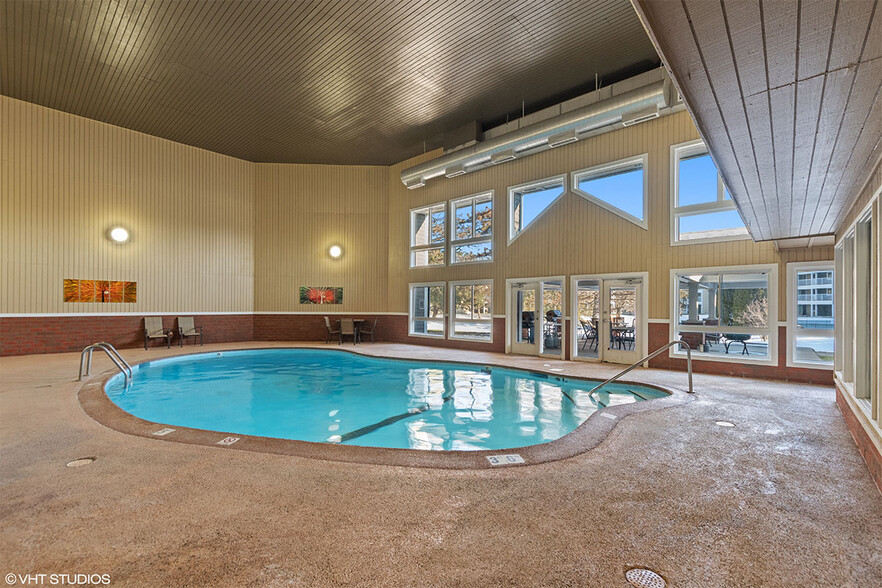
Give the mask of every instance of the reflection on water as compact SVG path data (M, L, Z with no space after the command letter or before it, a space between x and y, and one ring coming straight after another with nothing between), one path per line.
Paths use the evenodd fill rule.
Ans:
M108 384L108 396L123 409L143 419L165 424L243 434L354 445L435 450L466 450L511 448L551 441L570 432L601 407L639 401L626 385L614 384L590 398L587 393L596 383L499 368L483 368L459 364L421 363L377 359L324 350L257 350L225 353L222 358L207 354L151 363L137 367L133 384L126 389L121 379ZM657 390L639 387L639 394L649 399L665 395Z

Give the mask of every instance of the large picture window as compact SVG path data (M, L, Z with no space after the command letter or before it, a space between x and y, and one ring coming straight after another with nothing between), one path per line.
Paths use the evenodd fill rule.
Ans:
M566 190L566 176L562 175L508 188L509 212L509 243L522 233L525 229L548 209Z
M445 264L446 222L445 204L441 203L432 206L411 210L411 256L410 267L442 266Z
M751 362L777 365L777 265L737 266L672 270L672 337L686 341L693 349L695 357L723 361ZM673 355L685 355L683 351L676 350Z
M646 178L647 156L646 154L574 172L572 176L572 188L575 193L607 210L624 218L647 230L646 214L647 202L647 189Z
M703 141L692 141L671 147L672 208L671 220L672 244L724 241L750 238L749 234L723 181Z
M789 366L829 369L833 368L834 350L834 270L832 262L801 262L787 264L787 302L788 316L787 339L787 362Z
M450 318L450 338L475 340L492 342L492 281L486 281L467 281L450 283L450 298L452 306Z
M488 192L451 201L450 207L453 223L450 240L450 255L451 263L463 263L492 261L493 257L492 240L493 218L493 192Z
M410 284L410 288L409 335L444 338L445 332L445 282L417 284Z

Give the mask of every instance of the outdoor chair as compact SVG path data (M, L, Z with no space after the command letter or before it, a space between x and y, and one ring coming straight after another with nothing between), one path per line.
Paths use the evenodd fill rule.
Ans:
M366 321L358 330L358 335L359 341L363 340L362 335L369 335L373 344L374 340L374 334L378 320L376 317L372 324Z
M332 328L330 320L328 316L324 316L324 319L327 331L326 344L330 341L332 337L336 336L337 339L340 334L340 330Z
M170 350L170 343L172 336L172 330L163 328L161 317L144 317L144 342L145 350L148 350L148 340L153 339L165 339L167 343L167 346Z
M741 355L750 355L747 342L752 336L749 334L725 334L725 353L729 354L729 348L732 343L741 343L743 347Z
M194 326L194 317L177 317L179 340L181 348L186 337L199 337L200 341L200 345L204 345L203 328L200 326Z
M351 336L354 344L357 343L357 333L356 333L354 320L351 318L340 318L339 343L337 344L342 344L344 336Z
M596 348L597 344L598 337L596 329L593 326L590 321L580 321L581 326L583 330L583 341L581 349L585 349L589 342L593 342L592 347Z

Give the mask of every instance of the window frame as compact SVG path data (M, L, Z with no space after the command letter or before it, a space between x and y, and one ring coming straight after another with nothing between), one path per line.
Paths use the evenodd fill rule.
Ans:
M773 264L740 265L688 268L674 268L670 270L669 331L670 340L679 339L679 332L693 332L704 333L710 331L728 333L768 335L768 358L754 359L750 356L721 356L692 350L693 360L757 365L778 366L778 263ZM768 273L767 289L768 305L767 327L726 326L718 325L679 325L679 279L681 275L700 274L711 274L734 275L736 274ZM678 345L669 349L669 357L685 359L688 355Z
M837 298L836 287L838 280L833 259L825 261L801 262L786 263L787 279L786 277L787 301L786 366L813 369L834 370L834 360L822 363L818 362L802 362L795 359L796 336L798 331L798 274L804 272L829 271L833 274L831 287L832 293L834 329L803 329L798 332L802 334L820 334L834 336L834 359L837 352L836 335L836 314Z
M449 228L447 244L447 265L454 266L487 263L492 263L494 259L494 220L495 214L494 189L458 198L451 199L449 203L448 222ZM488 197L491 204L491 219L490 234L462 239L455 239L455 212L458 204L471 200L473 234L476 221L476 215L475 208L480 198L484 203L483 197ZM466 261L456 261L454 248L459 246L476 244L490 242L491 254L489 259Z
M648 231L648 154L642 154L610 162L571 172L571 183L570 187L572 192L616 215ZM643 216L642 220L619 208L579 188L579 183L585 179L593 179L597 177L611 175L620 170L634 166L635 164L639 164L642 171L643 187L642 197L643 211Z
M441 281L429 282L409 283L408 286L408 337L418 337L442 340L447 338L447 291L446 282ZM413 327L415 318L413 305L414 299L413 290L421 287L440 287L445 298L442 302L441 307L442 314L440 318L442 325L443 333L440 335L434 335L426 333L415 333ZM417 317L417 320L426 320L431 317Z
M493 299L494 291L492 279L476 279L474 280L468 280L452 281L448 282L448 297L450 306L448 316L448 339L489 343L493 343ZM490 308L488 320L466 319L457 319L455 307L455 288L458 286L478 286L481 285L490 285ZM490 328L490 338L486 339L477 337L459 336L455 335L456 330L455 325L457 322L462 323L480 323L489 322Z
M717 200L710 202L679 206L679 162L686 157L711 154L703 140L699 139L670 146L670 233L672 246L734 241L751 239L749 232L745 226L745 235L735 235L681 240L679 232L679 218L717 212L726 212L734 210L740 215L734 200L724 198L727 190L717 166L717 192Z
M447 210L446 201L417 207L410 209L408 218L409 226L409 269L435 268L444 267L449 265L447 248L448 244L449 219ZM433 210L437 211L439 208L445 215L444 240L439 243L430 243L426 245L417 245L414 243L415 239L414 222L415 214L426 211L431 215ZM439 248L440 247L444 256L444 262L441 264L429 265L414 265L414 254Z
M518 233L514 233L514 193L536 188L540 189L545 187L549 187L559 183L562 187L561 193L557 196L536 216L535 221L542 217L550 208L568 192L567 174L565 173L513 186L507 187L508 201L508 245L525 232L525 228L520 230Z

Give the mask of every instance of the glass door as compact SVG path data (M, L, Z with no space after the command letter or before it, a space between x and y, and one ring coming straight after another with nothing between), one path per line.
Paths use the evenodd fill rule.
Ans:
M613 363L630 364L640 360L644 334L641 329L643 309L641 307L642 279L622 279L620 280L603 280L602 285L602 297L601 301L602 315L599 337L602 348L602 360Z
M512 285L510 294L512 298L512 314L510 324L512 329L511 348L512 353L531 355L539 355L542 331L541 316L537 316L537 303L540 299L540 285L536 283L518 283Z
M558 281L541 282L542 300L542 308L541 317L542 327L542 333L540 349L542 355L553 356L561 359L563 355L563 314L562 283Z
M575 330L576 338L573 355L580 358L599 359L602 351L602 347L599 335L601 320L601 279L588 279L586 280L578 280L575 285L576 310L572 324Z

